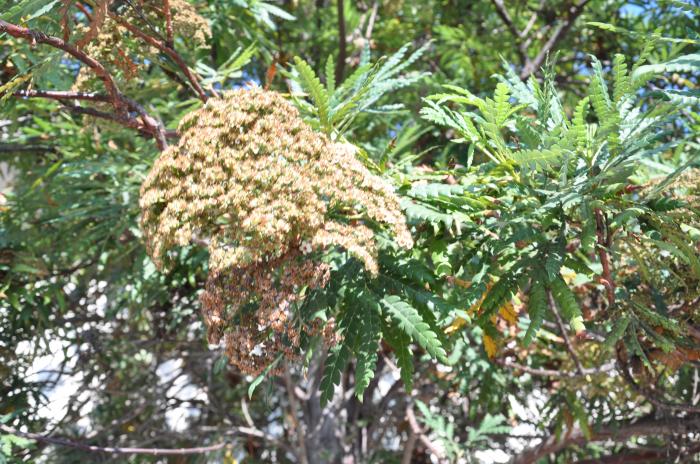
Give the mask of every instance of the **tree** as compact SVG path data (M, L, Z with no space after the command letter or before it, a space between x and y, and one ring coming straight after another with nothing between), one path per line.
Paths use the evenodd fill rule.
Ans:
M567 1L555 2L325 2L140 0L40 1L0 2L0 102L3 106L0 142L4 182L0 221L0 460L161 462L163 458L197 462L493 462L661 462L697 458L700 422L700 184L698 180L697 5L680 2Z

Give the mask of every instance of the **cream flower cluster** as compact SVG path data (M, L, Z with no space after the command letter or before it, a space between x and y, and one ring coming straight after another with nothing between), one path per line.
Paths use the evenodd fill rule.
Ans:
M204 316L212 343L224 335L231 360L246 372L259 372L280 352L288 353L290 347L298 346L300 332L319 333L319 327L307 327L293 318L290 308L298 301L301 288L323 288L328 278L328 268L318 261L318 256L331 247L341 247L361 260L369 273L378 273L374 235L367 222L383 224L390 229L399 245L410 249L413 241L393 190L383 179L369 172L356 157L354 145L331 142L304 122L295 108L278 93L258 89L246 90L241 89L224 93L221 98L211 99L200 109L186 116L179 125L180 143L167 150L158 158L141 189L142 226L149 254L160 268L165 266L170 249L194 242L207 243L209 250L209 278L202 299ZM257 308L252 315L244 311L252 302Z

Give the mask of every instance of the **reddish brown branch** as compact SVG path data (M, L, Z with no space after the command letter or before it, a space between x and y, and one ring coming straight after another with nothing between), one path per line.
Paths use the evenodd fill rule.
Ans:
M208 97L199 83L198 79L190 69L179 54L165 43L145 33L125 20L114 14L110 14L110 17L127 30L150 45L158 49L170 57L177 65L181 70L198 96L203 102L207 101Z
M609 308L613 306L615 302L615 287L612 275L608 250L611 244L611 236L604 216L601 210L597 208L594 211L596 223L596 231L598 244L597 248L602 267L602 277L601 281L606 288Z
M341 83L343 79L345 70L345 62L347 58L347 48L346 27L344 13L344 7L345 3L344 0L337 0L338 31L339 47L338 59L336 64L335 77L337 83Z
M174 44L174 38L172 22L172 12L170 6L170 0L163 0L163 6L164 14L166 22L166 43L168 47L173 48Z
M172 449L154 448L137 448L115 447L103 447L85 444L61 438L57 438L33 433L23 432L0 423L0 430L8 434L22 437L44 443L73 448L89 452L113 454L135 454L164 456L202 454L219 450L228 445L224 442L214 445L202 447Z
M85 15L87 20L90 22L92 21L92 17L85 6L80 2L76 2L75 4L78 9Z
M178 138L177 131L170 131L163 129L159 122L149 116L141 117L142 122L135 118L120 116L116 114L97 110L93 108L68 105L64 106L74 113L87 115L93 117L112 121L128 128L136 130L144 136L150 138L155 138L161 150L167 148L167 138Z
M165 131L161 123L146 113L142 106L124 96L119 90L113 78L103 65L79 49L59 38L47 35L41 32L22 27L0 20L0 33L6 33L13 37L27 40L33 45L40 43L62 50L75 58L87 66L102 80L109 95L108 101L112 104L117 114L113 115L95 110L79 107L69 107L74 111L96 115L100 113L100 117L111 119L127 127L133 128L150 135L155 139L160 150L165 150L167 146ZM44 91L40 97L58 99L70 99L67 93ZM131 110L139 115L141 123L129 114ZM79 98L78 95L89 95L87 94L73 93L71 98L82 99L90 98ZM23 96L34 96L30 91Z
M64 51L86 65L102 80L114 106L119 111L125 111L125 107L124 103L120 97L120 92L113 78L103 65L79 49L57 37L49 36L41 32L22 27L0 20L0 33L4 32L16 38L21 38L29 41L33 45L37 43L45 44Z
M610 440L617 442L623 442L635 436L662 436L686 434L700 430L700 416L692 416L685 418L659 419L647 419L636 422L618 423L612 423L592 430L589 440L580 429L575 429L568 434L552 435L536 447L523 451L511 462L514 464L529 464L534 463L551 454L556 453L572 445L582 445L589 442Z

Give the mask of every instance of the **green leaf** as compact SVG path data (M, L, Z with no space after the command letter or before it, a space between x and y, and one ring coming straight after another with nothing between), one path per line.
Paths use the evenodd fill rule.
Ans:
M606 338L605 342L604 342L602 351L606 351L611 349L624 335L631 320L626 316L621 316L615 323L612 329Z
M558 146L554 146L548 149L536 150L522 150L516 151L511 154L511 159L518 165L527 167L533 170L538 170L550 168L554 164L559 162L562 157L562 151Z
M423 319L417 309L397 296L391 295L383 298L381 302L386 309L402 330L421 346L434 358L438 359L442 362L448 362L445 350L443 348L437 335Z
M295 69L298 71L300 80L299 81L302 87L310 96L315 106L319 119L321 125L328 134L331 129L329 117L329 96L327 91L323 86L321 82L311 67L301 58L297 56L295 59Z
M563 317L568 320L573 330L577 333L585 330L585 326L583 324L583 319L580 308L573 293L564 280L560 277L551 282L552 295L561 310Z
M384 328L384 338L389 345L393 348L394 352L400 372L400 376L404 385L405 390L409 393L412 389L412 380L414 367L413 364L413 354L410 347L411 341L410 337L403 331L387 324L383 324Z
M332 53L328 58L326 62L325 70L326 88L328 93L330 97L334 97L336 87L335 76L335 64L334 59Z
M620 54L615 54L613 61L613 75L614 79L613 92L613 101L616 103L621 101L623 97L630 93L630 79L627 73L627 67L624 56Z
M374 376L378 358L379 342L381 338L381 306L375 298L366 291L358 295L357 302L361 307L364 314L361 320L362 325L359 337L359 344L356 355L357 357L357 364L355 372L355 394L361 400L365 390Z
M632 79L638 79L645 75L650 74L657 75L662 74L684 72L696 72L700 70L700 54L696 53L678 57L665 63L644 65L639 67L632 72Z
M523 339L523 345L528 346L542 325L547 309L547 304L546 289L543 280L540 278L533 278L528 296L527 310L530 318L530 323Z
M343 307L343 311L340 316L339 328L344 339L332 348L324 366L324 371L320 385L321 395L321 402L323 406L333 397L335 390L335 386L339 384L342 377L342 373L348 363L353 352L357 348L357 344L362 332L364 314L363 309L356 305L357 295L350 293Z
M254 379L249 386L248 391L248 396L250 400L254 392L257 387L275 367L280 361L284 357L281 353L270 365L265 368L265 370Z

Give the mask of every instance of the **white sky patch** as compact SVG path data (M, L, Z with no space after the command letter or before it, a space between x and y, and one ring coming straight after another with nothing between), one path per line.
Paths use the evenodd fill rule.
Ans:
M81 408L81 412L89 413L94 405L92 401L88 400L89 392L82 391L83 376L82 372L77 372L74 376L69 373L74 370L78 359L76 346L61 340L53 339L48 342L48 354L34 358L32 365L25 373L26 378L35 381L42 381L51 382L56 381L55 385L45 388L42 392L46 397L45 401L37 410L37 415L48 420L50 425L55 424L63 418L68 411L68 406L74 396L80 401L87 400ZM32 342L24 341L18 344L17 353L23 355L30 355L36 348ZM90 428L90 420L85 417L76 424L85 429ZM65 369L68 373L62 375L58 372L66 358Z
M208 402L208 396L204 390L192 383L190 377L182 372L183 359L166 360L158 366L156 370L161 385L171 384L166 393L168 398L179 400L178 402L195 401L199 401ZM190 418L196 418L200 413L199 408L189 407L186 403L182 403L166 411L165 415L167 424L170 429L179 432L187 430Z

